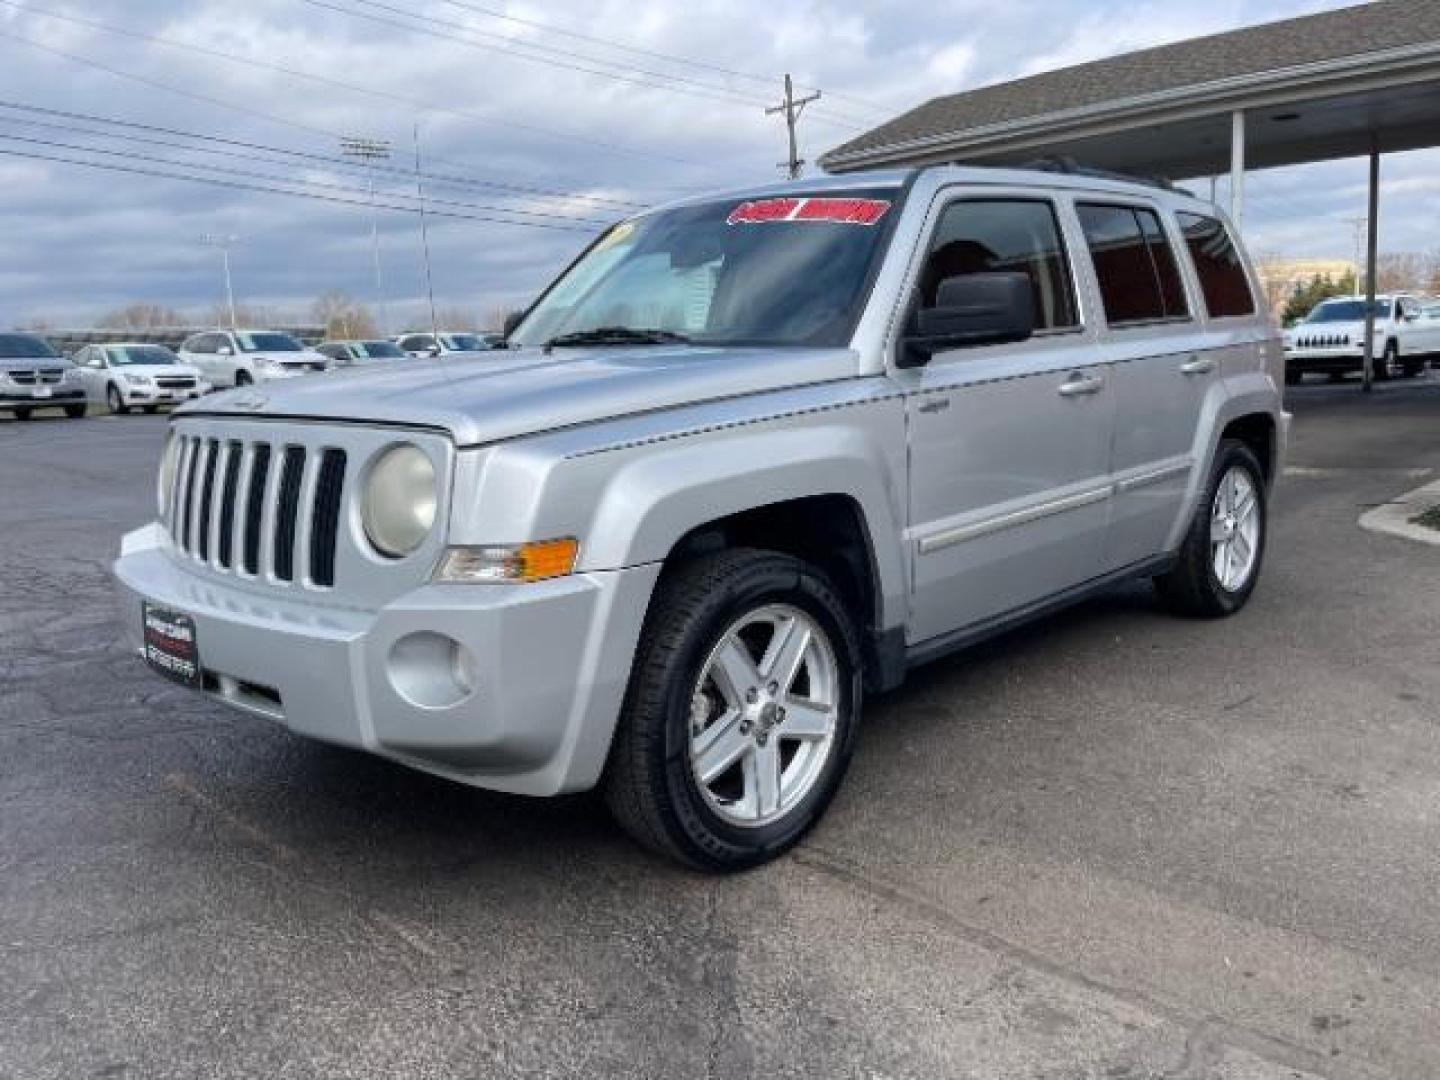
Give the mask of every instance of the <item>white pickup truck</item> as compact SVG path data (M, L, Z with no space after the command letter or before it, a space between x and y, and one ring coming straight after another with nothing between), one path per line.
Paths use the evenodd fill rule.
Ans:
M1285 332L1286 382L1298 384L1306 373L1324 373L1334 381L1362 370L1364 350L1365 299L1345 297L1323 301L1300 323ZM1412 295L1384 295L1374 298L1374 379L1382 380L1403 375L1410 378L1422 374L1430 360L1440 354L1440 320L1433 307L1426 310L1421 299Z

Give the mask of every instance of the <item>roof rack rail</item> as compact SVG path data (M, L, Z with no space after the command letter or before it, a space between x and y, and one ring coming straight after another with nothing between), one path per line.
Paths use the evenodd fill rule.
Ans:
M1020 167L1028 170L1058 173L1141 184L1180 194L1194 195L1188 191L1173 184L1167 177L1132 174L1081 165L1073 158L1062 156L1048 156L1036 159Z

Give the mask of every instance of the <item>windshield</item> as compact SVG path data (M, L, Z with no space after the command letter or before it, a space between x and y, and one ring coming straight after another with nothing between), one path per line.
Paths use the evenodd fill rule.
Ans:
M1306 319L1306 323L1349 322L1360 322L1365 318L1365 301L1357 299L1324 302L1314 309ZM1387 299L1376 299L1373 309L1375 317L1383 319L1390 316L1392 302Z
M242 352L250 353L257 352L301 352L305 349L299 341L287 334L275 332L262 332L260 333L236 333Z
M385 341L357 342L353 347L356 355L363 358L378 359L405 358L405 352L392 342Z
M20 334L0 334L0 359L32 359L37 358L58 359L56 352L49 344L36 336Z
M485 350L487 347L477 334L468 333L441 334L441 339L447 349L458 351L474 351Z
M123 346L107 347L104 352L110 364L116 366L151 365L174 365L178 359L169 349L160 346L142 345L140 346Z
M749 201L735 199L682 207L629 220L612 228L552 286L508 339L512 345L564 344L573 336L575 344L636 340L636 334L715 345L837 345L846 344L858 314L871 266L880 249L881 225L899 193L894 188L848 192L843 197L798 195Z

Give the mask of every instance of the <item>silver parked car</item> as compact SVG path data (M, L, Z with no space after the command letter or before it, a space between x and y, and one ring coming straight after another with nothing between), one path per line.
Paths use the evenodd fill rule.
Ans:
M181 363L175 353L163 346L139 343L112 343L85 346L74 355L74 362L84 381L88 400L93 403L105 403L112 413L124 414L136 407L153 414L161 405L175 405L201 397L212 388L196 367Z
M1230 226L1213 206L1177 191L1091 175L946 167L809 180L649 210L610 229L540 297L490 364L456 367L438 359L218 396L179 412L160 467L158 522L127 536L116 568L126 628L137 651L158 671L218 701L315 738L357 747L465 784L540 796L600 786L619 821L643 843L693 866L725 870L757 864L792 846L826 809L854 750L864 694L898 686L913 667L1124 580L1153 579L1166 605L1191 615L1229 616L1255 589L1267 538L1267 504L1286 444L1282 349Z
M78 370L41 338L27 333L0 333L0 412L9 411L17 420L28 420L36 409L60 408L68 418L77 419L86 415L86 392Z
M330 371L348 367L362 367L378 363L384 364L397 359L403 360L408 358L408 354L392 341L384 340L344 340L325 342L317 346L315 351L326 357L330 363Z
M184 342L179 351L181 361L196 368L216 387L236 387L289 378L325 371L329 365L326 357L308 348L287 332L261 330L212 331L194 335Z

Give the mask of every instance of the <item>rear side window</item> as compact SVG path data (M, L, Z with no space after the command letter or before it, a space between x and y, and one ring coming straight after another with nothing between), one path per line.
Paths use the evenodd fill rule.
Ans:
M1217 219L1190 213L1178 213L1177 217L1197 272L1208 313L1213 318L1254 315L1255 305L1250 285L1235 244L1223 224Z
M1077 210L1094 265L1107 318L1110 326L1187 318L1189 314L1174 253L1153 210L1124 206L1080 204Z
M937 225L919 282L921 306L934 307L940 283L947 278L987 272L1021 272L1029 277L1034 295L1037 330L1071 329L1079 325L1074 289L1053 205L1042 200L963 200L946 206Z

